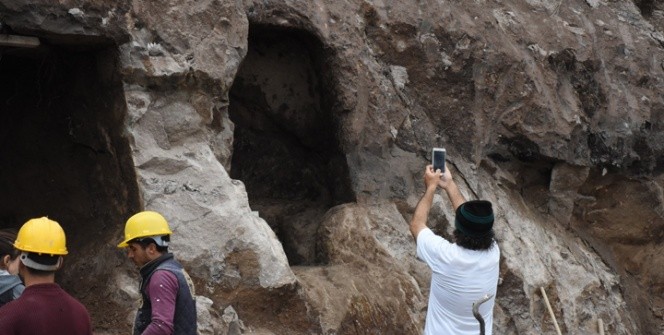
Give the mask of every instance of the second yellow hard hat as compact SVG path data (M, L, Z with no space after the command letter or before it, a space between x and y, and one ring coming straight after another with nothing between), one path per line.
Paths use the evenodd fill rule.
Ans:
M146 237L168 235L172 234L167 221L161 214L153 211L143 211L134 215L127 220L125 227L125 236L123 241L117 245L120 249L128 246L127 242L137 238Z

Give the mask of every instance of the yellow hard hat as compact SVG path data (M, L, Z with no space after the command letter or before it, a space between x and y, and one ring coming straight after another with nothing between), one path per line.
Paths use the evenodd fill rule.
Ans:
M68 252L66 248L66 237L64 231L58 222L51 220L45 217L31 219L20 228L13 246L20 251L43 254L58 255L66 255Z
M123 248L128 246L128 242L136 238L169 235L172 233L166 220L161 214L151 211L143 211L134 215L127 220L125 227L125 237L123 241L118 244L118 248Z

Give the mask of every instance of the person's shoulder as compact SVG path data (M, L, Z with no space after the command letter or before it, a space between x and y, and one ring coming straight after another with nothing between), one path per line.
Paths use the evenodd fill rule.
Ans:
M58 285L54 288L59 291L59 295L61 299L62 302L66 301L66 302L70 307L74 307L81 308L87 313L87 309L83 303L70 293L63 289L63 288Z
M493 254L497 254L499 257L501 252L498 242L494 240L491 246L487 251Z
M439 255L435 257L440 257L439 253L447 253L454 245L449 241L442 236L435 233L429 228L424 228L418 235L416 243L417 247L418 253L421 254L425 252L434 255Z
M463 248L468 254L472 254L477 256L485 262L490 263L495 263L499 262L500 258L500 249L497 243L494 241L492 245L489 248L481 250L472 250Z
M156 270L162 270L179 271L184 268L183 267L182 265L174 256L167 259L166 259L157 266Z
M175 276L175 272L178 271L179 271L179 269L165 268L157 268L152 275L152 278L158 277L171 276Z
M18 318L16 317L22 315L21 311L26 310L30 310L31 308L29 303L31 302L26 299L21 299L20 297L6 303L0 307L0 324L4 325L12 322ZM39 304L35 304L33 306L39 306Z
M435 235L431 229L427 227L425 227L418 232L416 242L417 242L421 239L427 238Z
M153 274L150 279L149 285L162 284L164 283L177 284L178 280L176 274L170 269L157 269Z
M83 303L77 298L75 297L71 294L70 293L63 290L64 293L67 297L71 304L80 306L87 310L87 309Z

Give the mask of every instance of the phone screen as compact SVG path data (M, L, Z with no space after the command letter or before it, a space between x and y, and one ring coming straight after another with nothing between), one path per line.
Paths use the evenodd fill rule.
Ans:
M436 148L433 150L432 159L432 163L434 171L441 170L441 172L445 172L445 150Z

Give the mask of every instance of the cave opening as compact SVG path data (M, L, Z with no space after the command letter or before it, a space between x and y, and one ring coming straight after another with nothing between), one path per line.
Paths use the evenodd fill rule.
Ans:
M654 9L655 11L656 1L654 0L634 0L635 4L638 8L643 16L647 18L652 16Z
M45 37L38 47L31 48L0 46L0 113L0 127L0 228L17 229L30 218L46 216L60 223L66 234L68 254L65 258L65 268L57 273L59 284L87 305L94 320L103 319L104 310L95 308L101 304L91 291L109 279L100 272L112 270L107 255L121 257L115 249L107 247L108 242L120 239L124 220L139 208L138 189L128 141L122 132L126 107L121 80L118 73L116 48L106 42L93 41L91 45L80 45L81 40L91 42L89 38L68 37L59 39L57 44Z
M335 98L330 77L330 62L321 41L306 31L251 24L249 31L248 52L239 69L230 93L229 115L235 126L233 152L230 174L232 178L241 180L245 183L251 207L272 227L282 244L290 265L313 265L322 263L316 254L317 230L327 210L336 205L356 201L351 186L348 167L344 153L340 148L337 121L334 115Z

